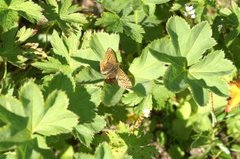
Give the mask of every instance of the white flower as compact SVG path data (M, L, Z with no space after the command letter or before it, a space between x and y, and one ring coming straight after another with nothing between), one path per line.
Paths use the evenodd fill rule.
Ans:
M184 16L189 16L193 19L196 17L195 12L195 10L193 6L191 5L192 6L185 5L185 11L187 12L184 12Z
M193 6L189 6L185 4L185 10L188 12L193 10L194 9Z
M190 16L192 17L191 18L193 19L197 16L194 14Z
M221 23L219 26L218 24L218 31L220 32L222 30L223 26Z
M144 109L143 111L143 115L146 119L147 118L150 116L151 110L147 108L148 109Z
M191 15L195 15L195 10L192 10L188 12L190 16Z

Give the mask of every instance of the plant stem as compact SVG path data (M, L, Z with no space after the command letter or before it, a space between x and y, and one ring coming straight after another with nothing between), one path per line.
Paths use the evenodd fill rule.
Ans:
M5 79L7 75L7 61L4 57L4 70L3 79Z

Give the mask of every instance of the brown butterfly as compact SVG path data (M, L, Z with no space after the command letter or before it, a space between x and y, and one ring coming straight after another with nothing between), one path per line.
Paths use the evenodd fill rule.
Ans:
M103 75L107 76L106 77L105 81L108 83L113 83L117 81L118 85L123 88L129 89L132 88L132 84L129 78L128 77L120 67L118 62L117 61L117 57L116 59L115 52L110 48L108 48L105 54L105 58L103 60L100 64L100 71Z

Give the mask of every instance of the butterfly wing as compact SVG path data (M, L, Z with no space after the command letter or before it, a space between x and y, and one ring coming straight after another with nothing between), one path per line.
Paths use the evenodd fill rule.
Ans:
M132 88L132 84L129 78L128 77L121 68L119 68L116 76L117 82L120 87L128 89Z
M105 55L105 60L108 62L113 63L117 63L117 59L115 53L112 48L108 48Z
M105 75L109 74L109 72L115 72L113 71L117 72L114 70L117 70L117 68L116 68L118 64L117 61L114 51L110 48L108 48L105 54L105 56L103 60L100 64L100 69L101 73Z
M119 66L119 63L117 61L117 57L116 59L115 52L110 48L108 48L106 52L105 56L103 60L100 64L100 70L102 74L106 76L105 82L106 81L108 83L115 83L117 80L118 85L123 88L130 89L128 88L132 88L132 84L128 77L127 76L124 72Z

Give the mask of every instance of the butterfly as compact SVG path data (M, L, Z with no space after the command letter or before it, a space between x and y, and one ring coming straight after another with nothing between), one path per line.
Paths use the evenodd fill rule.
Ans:
M132 88L132 84L129 78L128 77L120 67L120 65L117 61L117 59L113 50L114 49L108 48L105 54L105 56L103 60L100 64L100 70L101 74L105 75L106 77L105 81L108 83L115 83L117 80L118 85L123 88L129 89Z

